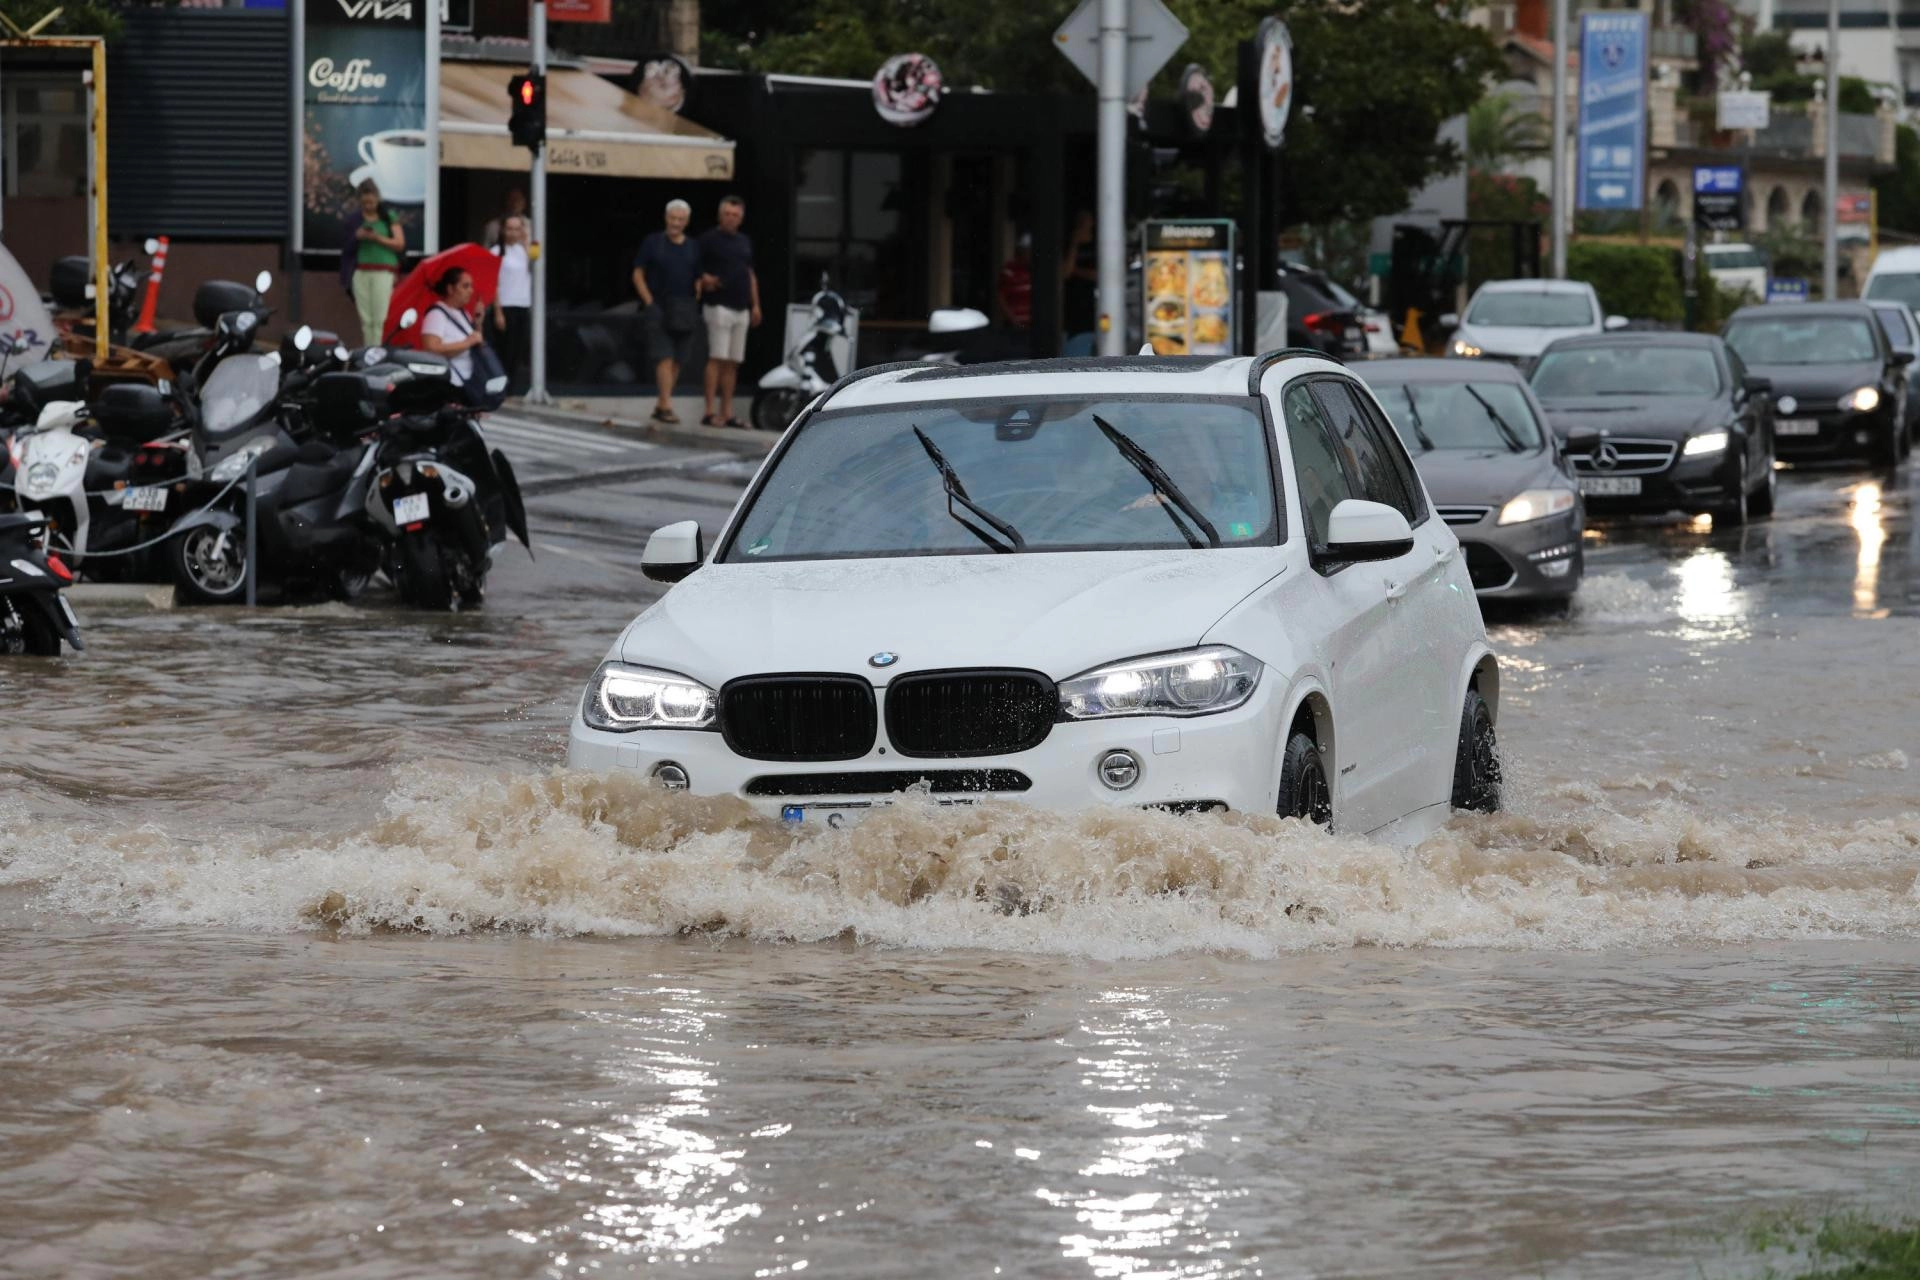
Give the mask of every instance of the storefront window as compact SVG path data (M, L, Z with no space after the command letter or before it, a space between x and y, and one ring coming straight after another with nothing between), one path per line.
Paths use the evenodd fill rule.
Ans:
M51 75L24 73L6 77L4 99L0 104L0 128L4 129L4 193L8 196L83 196L86 192L87 113L85 92L77 74Z
M913 286L919 275L905 234L908 195L903 180L902 156L896 152L807 150L797 154L795 240L792 286L795 299L807 299L820 285L822 276L862 313L863 321L918 318L911 310L918 295Z

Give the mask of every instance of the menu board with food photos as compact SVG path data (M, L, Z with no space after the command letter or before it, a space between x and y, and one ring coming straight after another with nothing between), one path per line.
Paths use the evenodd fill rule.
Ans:
M1148 343L1161 355L1231 355L1237 350L1233 284L1234 224L1228 220L1190 219L1145 222L1144 227L1144 328Z

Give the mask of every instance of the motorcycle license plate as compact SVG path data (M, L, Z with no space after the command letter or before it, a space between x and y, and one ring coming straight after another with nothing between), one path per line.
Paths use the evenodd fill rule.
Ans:
M1642 493L1642 480L1637 477L1582 477L1579 481L1579 486L1582 493L1598 496L1634 496Z
M396 524L403 525L426 521L430 514L430 506L429 495L424 492L402 496L394 502L393 513Z
M122 505L125 510L143 512L157 512L164 511L167 505L168 491L165 486L143 486L128 489Z
M1787 418L1776 420L1775 429L1777 435L1803 437L1819 435L1820 425L1817 418Z

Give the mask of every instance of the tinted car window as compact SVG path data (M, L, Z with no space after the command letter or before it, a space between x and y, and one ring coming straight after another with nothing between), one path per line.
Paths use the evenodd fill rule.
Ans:
M1505 382L1452 383L1419 381L1402 384L1374 384L1375 393L1408 450L1424 451L1428 448L1516 452L1536 450L1544 445L1544 436L1528 399L1518 386Z
M1501 292L1482 294L1475 300L1467 317L1468 322L1475 325L1529 327L1578 327L1594 324L1595 318L1589 299L1579 294L1561 293Z
M1536 364L1530 378L1535 394L1543 398L1621 395L1707 397L1721 391L1721 373L1713 351L1700 347L1660 347L1635 344L1619 346L1587 346L1547 351Z
M1308 383L1295 383L1284 396L1284 413L1300 496L1311 545L1323 548L1327 542L1328 518L1333 507L1347 498L1361 496L1349 483L1348 473L1335 446L1333 425Z
M1864 296L1869 299L1886 299L1899 301L1911 308L1920 307L1920 274L1906 273L1877 275L1870 281Z
M1750 365L1805 365L1866 362L1881 359L1874 332L1866 319L1840 315L1793 316L1784 307L1781 314L1732 320L1725 333L1725 341Z
M1396 508L1412 524L1422 516L1417 488L1409 484L1410 467L1402 469L1395 456L1397 441L1389 442L1384 436L1392 434L1383 422L1377 429L1364 405L1364 397L1343 379L1328 378L1311 383L1332 427L1335 447L1348 469L1358 496Z
M1875 307L1875 313L1891 344L1899 349L1905 349L1913 346L1912 315L1905 308Z

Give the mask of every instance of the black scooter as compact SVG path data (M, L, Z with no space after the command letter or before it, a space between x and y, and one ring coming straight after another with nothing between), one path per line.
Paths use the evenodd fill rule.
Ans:
M76 652L84 650L77 619L61 591L74 577L57 555L45 551L46 519L39 514L0 514L0 655L59 656L62 640Z

